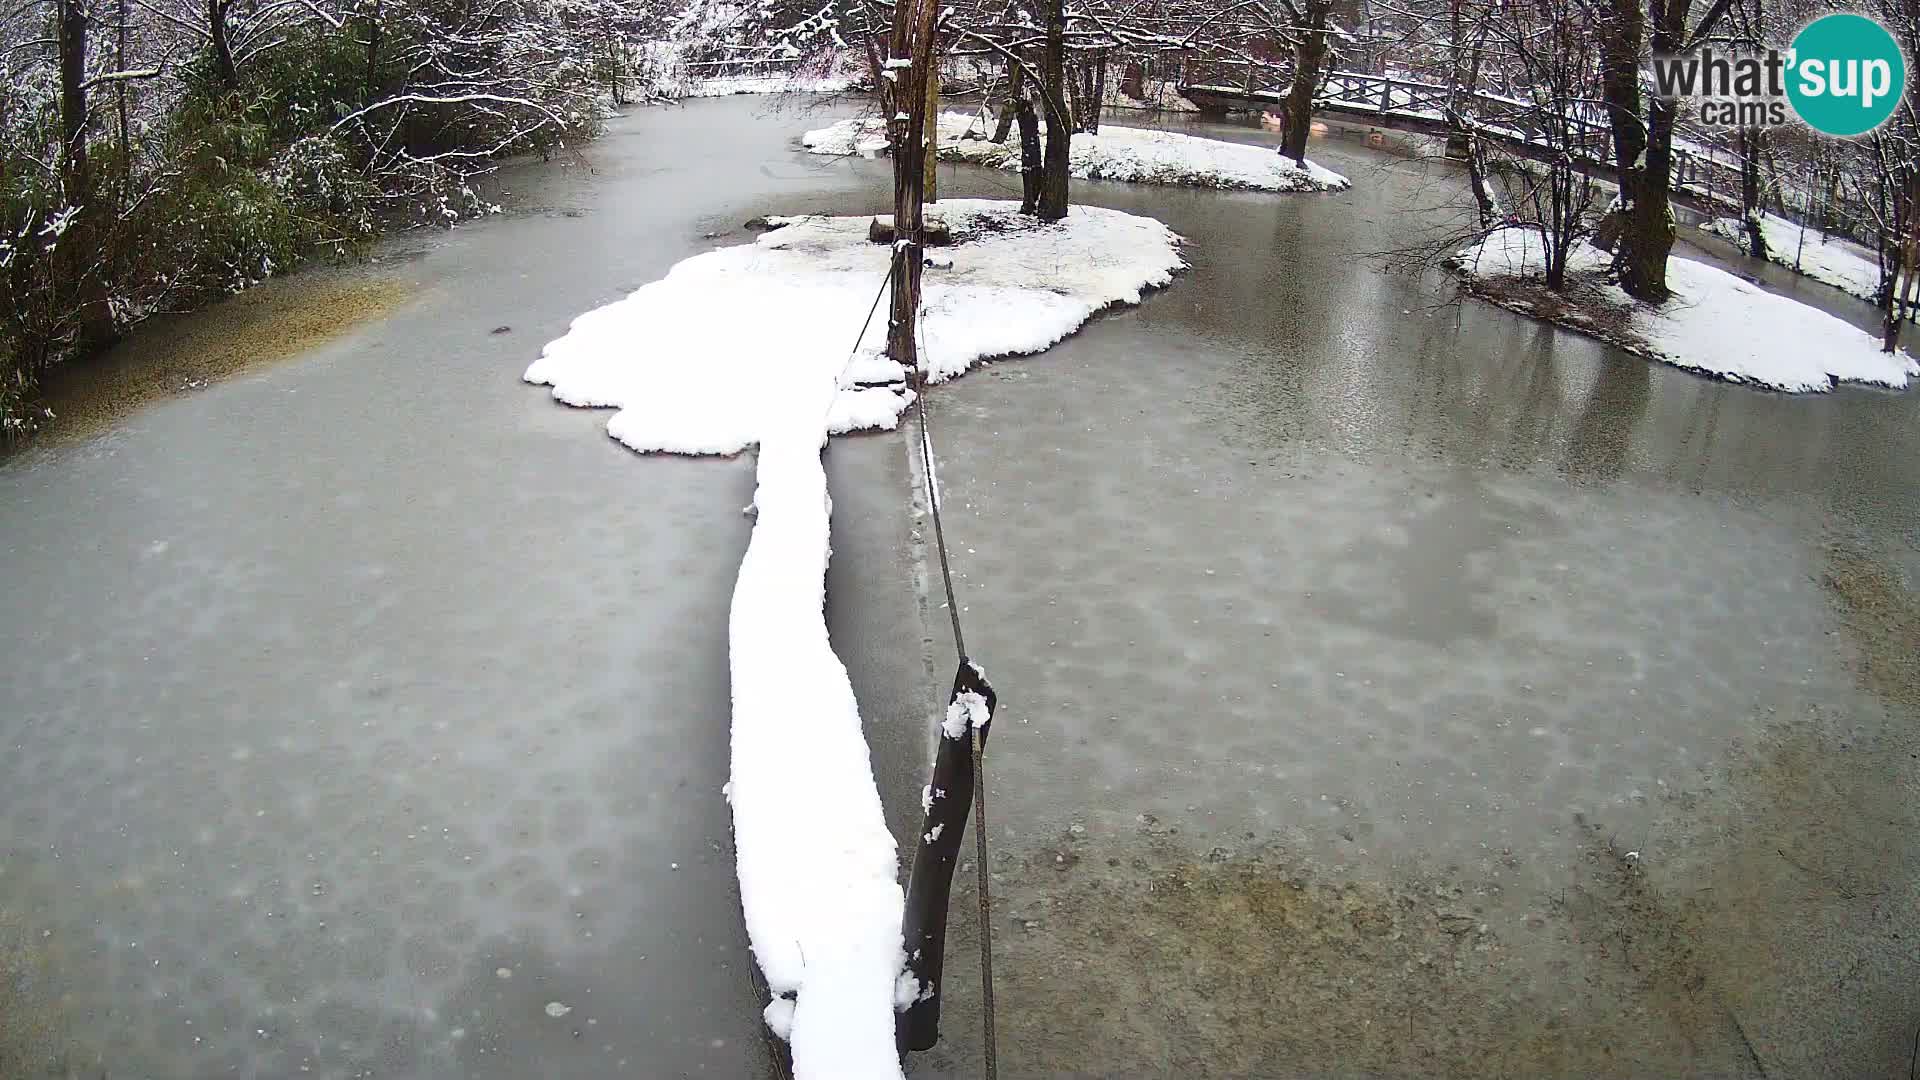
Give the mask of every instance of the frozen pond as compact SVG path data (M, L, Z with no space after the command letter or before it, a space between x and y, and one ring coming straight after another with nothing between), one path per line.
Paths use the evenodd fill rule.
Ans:
M1914 602L1899 580L1920 573L1920 394L1788 398L1697 380L1476 303L1457 308L1356 254L1400 245L1408 208L1445 198L1449 176L1333 138L1313 156L1355 180L1345 195L1253 196L1076 182L1076 198L1159 217L1190 239L1193 270L1140 309L1101 319L1045 356L987 367L935 393L968 638L1004 698L990 753L1003 1076L1149 1074L1884 1075L1903 1063L1919 1016L1916 894ZM113 1076L743 1076L769 1073L728 846L726 608L748 527L749 461L637 459L517 375L567 322L772 212L880 209L886 163L806 158L790 139L829 115L734 98L635 112L586 151L592 168L515 173L517 213L404 248L398 304L302 356L134 411L101 436L51 442L0 465L0 1065L48 1062ZM829 620L861 698L896 833L913 835L927 719L950 668L902 437L841 439L827 457L837 503ZM948 1039L915 1073L973 1075L971 926L951 943ZM1006 195L1017 176L943 171L943 194Z

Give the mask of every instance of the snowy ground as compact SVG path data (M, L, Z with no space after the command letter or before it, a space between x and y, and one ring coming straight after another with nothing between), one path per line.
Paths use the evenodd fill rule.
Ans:
M686 260L627 298L580 316L524 375L570 405L615 407L608 432L635 450L724 455L757 445L756 523L733 595L730 632L733 715L730 784L742 902L755 957L776 997L767 1007L767 1024L790 1042L798 1077L898 1077L892 1010L903 963L895 845L883 818L856 702L823 620L823 579L829 552L829 500L819 452L830 432L892 427L911 400L901 367L883 357L884 314L852 343L884 279L891 248L867 241L869 217L784 217L754 243L723 248ZM1135 302L1182 267L1178 237L1157 221L1101 208L1075 207L1063 222L1044 226L1003 201L949 200L932 211L948 225L955 243L937 250L925 282L922 348L935 381L960 374L981 358L1042 351L1109 305Z
M1537 231L1511 227L1459 252L1454 261L1475 292L1514 308L1542 315L1601 336L1641 355L1719 378L1791 392L1825 392L1846 381L1904 389L1920 368L1906 351L1882 353L1877 338L1830 315L1762 289L1732 274L1690 259L1670 258L1667 280L1674 296L1656 310L1636 303L1619 288L1601 280L1609 262L1606 253L1582 243L1569 259L1569 280L1578 295L1594 299L1598 310L1571 303L1550 309L1550 298L1501 288L1514 279L1538 279L1544 272L1544 253Z
M857 79L850 75L805 76L773 75L769 76L728 76L688 81L681 95L688 97L716 97L743 94L816 93L825 94L845 92L855 85Z
M1843 237L1832 236L1771 214L1763 214L1761 220L1762 233L1768 247L1767 257L1771 261L1870 302L1875 299L1881 274L1874 251ZM1740 218L1716 218L1705 229L1732 241L1744 251L1747 247L1747 232Z
M1303 168L1269 148L1204 138L1170 131L1103 125L1098 134L1077 134L1072 138L1070 172L1073 177L1226 189L1278 191L1336 191L1351 187L1347 178L1308 161ZM1016 136L998 144L988 141L993 124L976 115L948 112L940 114L939 157L1011 171L1020 169L1020 151ZM826 128L804 132L801 142L810 153L839 156L880 153L886 149L885 125L880 119L843 119Z

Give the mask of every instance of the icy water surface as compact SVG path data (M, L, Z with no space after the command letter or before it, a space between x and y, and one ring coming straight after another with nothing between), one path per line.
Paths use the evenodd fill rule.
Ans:
M588 149L592 171L531 168L506 178L514 214L400 246L414 254L365 271L401 294L392 312L343 325L329 343L275 365L241 364L247 346L271 357L303 322L217 309L133 341L171 365L180 332L223 346L249 374L203 388L172 384L145 410L103 391L107 430L93 438L53 438L0 466L0 1076L339 1077L756 1075L769 1069L739 918L725 804L728 710L725 611L749 527L750 460L640 460L604 437L604 416L561 407L518 379L527 362L576 315L640 285L774 202L798 210L851 181L809 168L785 147L791 121L742 102L645 111ZM318 310L341 303L332 286L313 290Z
M1314 154L1356 181L1347 195L1267 197L1076 183L1079 198L1159 216L1191 239L1192 272L1138 310L1104 317L1049 355L989 367L935 393L968 639L1003 693L990 759L1003 1075L1890 1075L1920 1021L1914 942L1915 490L1920 394L1785 398L1697 380L1483 306L1444 307L1426 282L1359 256L1407 244L1406 210L1451 198L1451 175L1330 138ZM570 1077L768 1074L719 789L727 766L726 605L749 525L750 461L639 460L604 438L602 417L554 405L517 374L571 320L772 212L880 209L886 163L805 158L789 138L826 117L738 98L635 113L588 151L591 168L510 174L516 213L420 243L390 274L401 297L285 362L109 417L103 435L50 442L0 466L0 1075ZM912 837L929 710L949 665L903 438L842 439L829 452L836 530L828 616L866 712L892 822ZM974 1074L971 894L960 892L946 1042L915 1073ZM948 171L949 195L1007 194L1017 176Z
M935 401L942 478L970 648L1002 691L990 762L1001 1064L1009 1075L1354 1076L1904 1076L1920 1017L1917 817L1920 604L1915 599L1920 396L1857 391L1797 399L1708 382L1479 305L1441 306L1428 279L1380 273L1355 256L1420 244L1404 209L1446 201L1440 174L1328 139L1316 157L1356 180L1342 197L1271 200L1082 185L1082 197L1156 213L1191 240L1193 271L1142 309L1102 320L1043 357L1001 365L942 390ZM979 1060L971 919L949 963L949 1040L920 1073L969 1076ZM1865 320L1865 308L1836 294L1824 306ZM967 873L955 911L974 912Z

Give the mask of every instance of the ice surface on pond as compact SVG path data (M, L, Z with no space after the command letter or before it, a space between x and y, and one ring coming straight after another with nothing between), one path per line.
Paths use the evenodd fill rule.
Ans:
M1308 160L1303 167L1269 147L1230 142L1163 130L1104 125L1098 133L1075 133L1070 144L1069 174L1081 178L1227 189L1275 191L1338 191L1350 187L1349 179ZM939 116L939 157L1016 172L1021 166L1021 150L1016 137L997 144L988 140L993 125L973 115L949 112ZM854 118L803 133L800 141L808 152L830 156L873 155L887 150L886 124L875 118Z
M912 399L902 367L883 356L884 316L853 340L885 277L893 248L868 241L869 217L781 217L756 242L697 255L623 300L583 315L525 373L571 405L617 407L608 432L635 450L724 455L758 445L755 525L733 594L729 633L733 710L730 797L745 921L757 961L775 997L764 1014L768 1027L789 1040L798 1077L899 1077L893 1026L895 988L904 964L896 850L883 816L858 709L844 666L832 650L823 616L831 507L819 450L830 432L892 427ZM1182 267L1178 237L1156 221L1101 208L1076 207L1062 223L1041 224L1005 202L953 199L935 210L954 238L950 267L928 273L923 294L922 359L934 381L961 374L981 358L1042 351L1110 304L1135 302ZM984 723L984 700L960 718Z

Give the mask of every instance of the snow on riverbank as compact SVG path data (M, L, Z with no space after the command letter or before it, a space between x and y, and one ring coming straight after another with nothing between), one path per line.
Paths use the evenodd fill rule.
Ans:
M709 455L758 446L755 525L736 585L729 621L733 705L730 798L745 921L755 957L775 996L765 1012L769 1026L790 1041L797 1078L900 1078L894 1040L895 992L904 962L895 846L884 821L856 701L822 618L831 506L819 452L829 432L892 427L911 399L900 367L882 356L886 312L853 344L885 275L892 248L867 241L869 216L784 218L754 242L695 255L628 297L583 315L526 370L526 381L552 385L554 397L574 405L615 407L608 432L632 448ZM1176 236L1157 221L1099 208L1075 207L1060 224L1042 225L1003 201L950 200L933 207L956 241L935 251L948 266L925 273L924 346L936 379L958 375L983 357L1043 351L1108 305L1135 302L1183 266Z
M1544 289L1511 288L1515 279L1541 279L1545 256L1537 230L1509 227L1459 252L1453 261L1475 293L1525 313L1538 314L1604 338L1640 355L1723 379L1792 392L1826 392L1842 380L1904 389L1920 368L1907 352L1882 353L1877 337L1821 311L1764 290L1732 274L1688 258L1669 258L1667 281L1674 295L1657 309L1634 302L1623 290L1602 280L1610 259L1605 252L1582 243L1569 259L1570 302L1546 294Z
M774 75L770 76L726 76L688 81L681 94L686 97L716 97L740 94L772 94L793 93L832 94L846 92L856 84L858 78L848 75L813 76L793 75Z
M1761 232L1768 249L1767 258L1774 263L1791 268L1805 276L1840 289L1858 298L1873 302L1881 276L1874 251L1845 238L1822 233L1771 214L1761 216ZM1718 218L1706 226L1706 230L1734 242L1744 252L1748 247L1748 237L1744 222L1736 218Z
M1335 191L1351 187L1347 178L1308 161L1303 169L1271 148L1204 138L1171 131L1103 125L1098 134L1075 134L1071 140L1070 174L1079 178L1246 190L1281 191ZM1021 168L1017 133L998 144L987 141L993 124L968 114L949 112L940 114L939 158L1013 171ZM804 132L800 142L809 152L831 156L870 155L886 150L885 122L870 118L841 120L825 128Z

